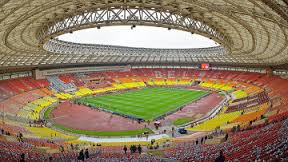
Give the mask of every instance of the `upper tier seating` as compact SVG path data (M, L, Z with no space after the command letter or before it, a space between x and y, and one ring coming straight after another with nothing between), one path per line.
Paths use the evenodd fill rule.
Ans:
M48 81L49 81L51 85L50 87L58 92L74 91L76 90L76 88L74 84L75 83L65 83L56 76L50 76L49 78L48 76Z
M22 78L8 80L4 80L0 81L0 101L9 97L12 96L35 89L43 87L47 87L49 85L47 81L45 80L35 80L30 77L26 77Z
M47 94L42 91L40 90L42 89L37 89L28 92L19 94L9 98L10 99L5 100L1 102L0 103L0 107L3 107L5 112L10 114L11 115L15 115L22 109L24 105L34 100L36 100L43 97L48 96Z

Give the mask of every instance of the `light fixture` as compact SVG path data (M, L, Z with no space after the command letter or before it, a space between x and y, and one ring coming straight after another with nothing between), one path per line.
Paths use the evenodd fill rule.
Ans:
M136 27L136 25L132 25L131 28L131 30L134 30L132 29Z

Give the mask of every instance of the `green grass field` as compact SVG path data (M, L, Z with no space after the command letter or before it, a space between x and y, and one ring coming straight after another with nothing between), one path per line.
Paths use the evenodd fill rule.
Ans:
M178 108L193 101L197 100L208 93L204 91L198 91L182 89L162 88L145 88L145 89L130 91L116 94L93 97L83 98L78 101L83 104L88 104L122 114L127 115L146 120L152 120L164 114L177 109Z
M144 132L154 133L148 128L139 129L135 130L119 131L111 132L113 131L95 131L81 130L69 128L68 128L64 126L55 124L54 127L62 130L68 132L75 134L82 135L93 136L97 136L102 137L100 136L109 137L126 136L132 136L143 135Z
M193 121L189 118L179 118L175 120L174 119L173 124L177 126L185 124L191 122L189 121Z

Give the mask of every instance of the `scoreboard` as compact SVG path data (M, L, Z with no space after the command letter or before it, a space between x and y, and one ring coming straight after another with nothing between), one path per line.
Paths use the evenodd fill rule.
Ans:
M203 70L209 70L210 69L210 65L207 63L202 63L200 69Z

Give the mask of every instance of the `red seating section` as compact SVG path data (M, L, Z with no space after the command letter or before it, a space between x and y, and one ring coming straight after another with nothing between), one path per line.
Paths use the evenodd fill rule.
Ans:
M264 159L266 160L272 157L282 158L287 156L287 148L283 147L284 144L288 142L287 138L288 134L288 120L282 120L282 121L270 124L262 127L256 128L250 130L246 130L229 135L230 139L226 142L222 143L218 145L196 145L195 142L190 143L188 142L182 143L178 143L176 147L166 150L166 157L175 159L183 161L213 161L217 156L221 149L224 153L226 160L232 160L237 159L240 161L246 161L250 160L254 161L257 159Z
M287 104L288 106L288 80L275 76L267 76L263 74L257 73L226 71L219 70L211 71L203 71L192 69L167 69L157 68L155 69L145 68L122 72L111 71L103 72L97 72L86 74L70 74L60 75L59 77L63 82L68 83L73 82L77 87L84 86L92 88L111 86L111 83L141 81L150 81L152 77L154 81L167 79L173 81L180 79L189 81L194 79L201 80L218 79L218 82L236 85L240 82L247 83L243 86L236 87L239 89L244 88L247 84L259 86L266 91L260 91L247 97L234 100L235 105L229 106L227 111L230 112L238 110L243 110L250 107L255 103L258 104L265 103L271 99L273 100L272 109L276 113L268 118L270 124L252 128L239 132L230 134L230 140L218 145L196 145L193 143L180 143L175 147L165 151L168 158L174 158L184 161L192 161L197 160L209 161L214 160L220 150L225 150L225 154L228 160L237 159L244 162L248 159L255 160L256 158L265 159L269 157L273 157L279 153L276 151L283 148L283 142L287 142L287 126L288 121L284 119L288 118ZM20 78L0 81L0 108L3 107L6 112L16 115L20 108L29 102L44 96L53 95L50 91L44 88L49 86L49 82L45 79L41 80L35 80L31 77ZM28 139L25 143L12 142L8 142L0 138L0 159L6 161L17 161L21 153L29 154L27 160L41 161L47 160L48 156L35 150L35 146L45 146L53 148L57 148L61 142L53 143L37 139ZM94 159L105 159L113 158L125 160L143 158L147 161L153 161L154 157L125 156L115 150L107 148L106 152L98 156L94 156ZM53 158L58 159L64 158L67 159L75 159L78 153L72 151L64 154L52 154ZM26 130L14 126L0 125L0 127L14 134L18 131L25 132ZM96 86L89 82L94 79L103 81L100 86ZM287 150L280 156L287 156ZM118 150L122 151L121 148L115 148ZM247 115L246 118L253 118Z

